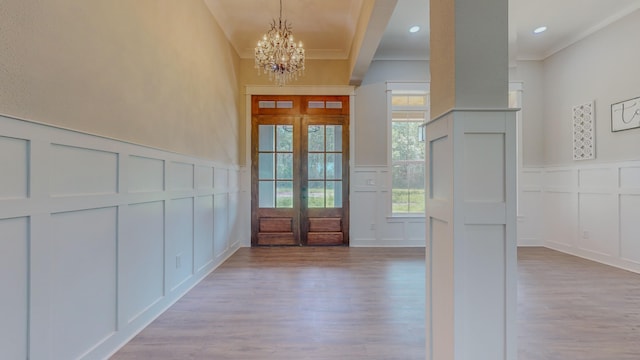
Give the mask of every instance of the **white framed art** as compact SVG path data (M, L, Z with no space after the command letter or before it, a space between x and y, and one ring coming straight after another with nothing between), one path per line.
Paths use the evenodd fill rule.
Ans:
M595 158L595 101L589 102L574 106L572 110L573 128L573 160L586 160Z
M640 127L640 97L636 97L625 101L618 102L611 105L611 128L613 132L631 129Z

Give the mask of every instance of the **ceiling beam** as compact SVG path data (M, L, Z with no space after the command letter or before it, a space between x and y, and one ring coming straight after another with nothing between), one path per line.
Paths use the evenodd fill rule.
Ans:
M350 54L350 85L358 86L362 81L368 69L385 30L395 8L398 0L365 0L358 23Z

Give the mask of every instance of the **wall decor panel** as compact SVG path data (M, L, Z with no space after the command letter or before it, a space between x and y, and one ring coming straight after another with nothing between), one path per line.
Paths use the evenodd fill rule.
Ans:
M51 281L55 290L51 295L52 359L74 359L80 357L102 342L116 331L116 260L117 208L105 208L52 214L51 240L53 244Z
M130 193L163 191L165 186L164 181L164 168L165 164L163 160L130 155L128 159L128 190Z
M164 296L164 201L131 204L123 209L123 215L126 220L122 238L118 241L119 309L124 322L130 323Z
M105 194L114 194L118 192L118 154L99 150L56 144L52 144L50 156L50 192L52 196L71 196Z
M0 359L27 359L28 346L28 307L29 299L27 286L29 278L29 219L23 216L22 218L0 219L0 288L2 292L2 297L0 309L0 317L2 325L0 325Z
M0 170L0 185L0 200L5 199L19 199L28 197L29 181L29 140L0 136Z

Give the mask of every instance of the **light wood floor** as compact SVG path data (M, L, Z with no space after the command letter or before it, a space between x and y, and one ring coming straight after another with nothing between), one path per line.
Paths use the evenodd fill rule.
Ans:
M241 249L226 262L118 352L112 359L240 359L244 360L325 359L389 359L408 360L425 358L424 289L424 249L375 249L332 247L328 248L277 248ZM543 248L524 248L519 250L518 320L519 360L640 360L640 275L634 274Z

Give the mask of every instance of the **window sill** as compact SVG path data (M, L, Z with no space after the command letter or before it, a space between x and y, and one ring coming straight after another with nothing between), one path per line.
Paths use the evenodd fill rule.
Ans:
M387 221L400 220L422 219L426 219L424 214L391 214L393 215L389 215L386 217Z

